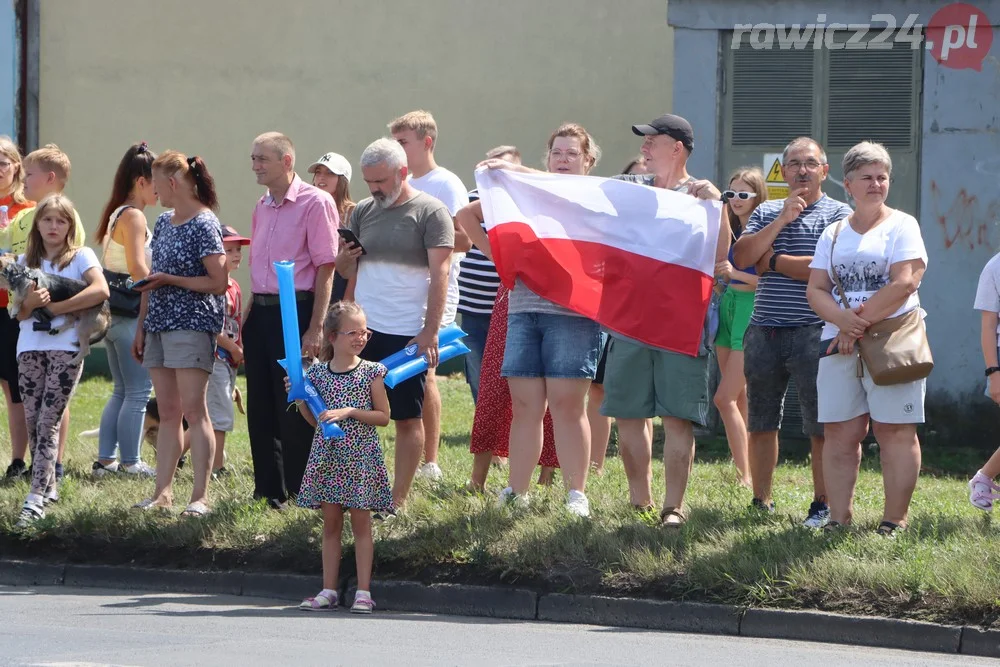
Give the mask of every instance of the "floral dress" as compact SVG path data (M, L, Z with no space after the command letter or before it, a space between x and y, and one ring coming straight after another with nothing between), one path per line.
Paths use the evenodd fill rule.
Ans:
M474 454L487 451L504 458L509 455L509 438L512 415L511 398L507 381L500 376L504 354L507 328L509 291L501 284L497 293L483 354L480 377L480 383L470 443L470 452ZM550 413L546 409L543 426L544 436L539 465L550 467L559 467L554 444L554 432Z
M338 424L346 434L342 439L324 439L320 428L316 429L297 501L298 506L317 510L323 503L339 504L344 508L389 512L393 509L392 493L376 427L353 419L345 419ZM374 378L386 376L387 370L382 364L363 360L353 369L343 373L333 372L326 363L316 363L305 373L329 409L352 407L362 410L372 410L371 383Z

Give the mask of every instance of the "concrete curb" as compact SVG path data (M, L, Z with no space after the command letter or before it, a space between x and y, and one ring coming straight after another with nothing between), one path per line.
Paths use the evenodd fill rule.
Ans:
M425 584L408 581L382 581L373 583L373 594L381 610L588 624L695 633L798 640L1000 658L1000 631L884 618L846 616L822 612L757 609L699 603L559 594L540 594L529 590L454 584ZM59 585L173 593L221 594L298 601L316 591L317 576L229 572L206 572L95 565L56 565L26 561L0 560L0 585L25 587ZM352 603L355 585L341 586L345 604Z
M894 619L855 617L819 612L760 609L748 609L743 617L740 629L740 635L751 637L804 640L947 653L959 653L963 627Z

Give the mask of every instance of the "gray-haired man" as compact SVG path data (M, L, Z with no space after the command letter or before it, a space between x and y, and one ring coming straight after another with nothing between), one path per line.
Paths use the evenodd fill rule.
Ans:
M361 356L366 359L378 361L412 343L417 343L420 354L426 354L432 366L436 366L438 358L438 333L445 307L450 257L454 244L454 225L448 208L438 200L413 188L407 181L407 163L405 150L394 140L382 138L369 145L361 156L362 173L372 196L358 204L351 216L349 227L358 238L366 254L351 244L342 244L336 263L337 271L347 278L356 277L355 299L365 311L368 325L373 333ZM425 373L388 390L392 418L396 423L396 447L393 495L397 508L404 504L423 451L424 432L422 419Z

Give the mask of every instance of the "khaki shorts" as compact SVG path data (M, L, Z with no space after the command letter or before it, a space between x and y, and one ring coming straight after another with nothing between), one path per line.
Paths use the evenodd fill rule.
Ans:
M208 332L200 331L182 330L151 333L146 332L143 361L143 366L148 369L157 368L180 369L199 369L211 374L214 369L216 345L216 335Z
M604 381L605 396L601 408L601 415L625 419L644 419L658 416L682 419L701 425L707 424L708 406L708 356L694 357L649 347L611 336L608 348Z
M902 384L886 386L876 386L866 370L862 378L857 377L858 358L856 354L846 355L834 354L820 358L817 379L818 401L818 423L845 422L868 413L874 421L889 424L918 424L924 422L924 400L926 389L926 379Z
M233 432L235 424L235 414L233 394L236 378L236 370L227 362L220 359L216 359L213 372L209 378L206 397L207 401L208 414L214 431Z

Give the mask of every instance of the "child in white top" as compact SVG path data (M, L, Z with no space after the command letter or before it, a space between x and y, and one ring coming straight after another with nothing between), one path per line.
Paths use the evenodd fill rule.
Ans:
M1000 254L993 257L985 266L980 276L974 304L975 309L981 311L981 344L987 381L986 395L1000 405L1000 363L998 363L998 337L1000 333ZM993 481L1000 473L1000 448L989 459L969 482L971 504L978 509L989 512L993 509L994 500L1000 499L1000 487Z

